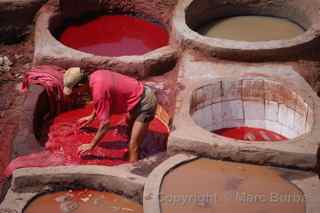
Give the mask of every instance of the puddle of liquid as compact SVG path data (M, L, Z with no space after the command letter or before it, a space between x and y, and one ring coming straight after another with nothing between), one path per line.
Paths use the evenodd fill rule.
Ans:
M161 189L160 202L161 208L163 213L178 213L182 212L187 213L210 213L214 212L233 213L282 213L286 212L295 213L305 213L304 195L296 187L281 177L280 173L270 168L245 164L227 162L204 159L200 159L178 167L165 176Z
M44 195L37 198L28 205L24 212L27 213L67 213L65 212L74 213L86 213L90 212L95 213L105 213L109 212L128 213L142 213L143 209L141 205L129 200L125 198L112 193L106 192L101 192L90 190L75 190L77 191L62 192L58 192Z
M298 25L286 19L273 17L259 16L238 16L234 17L226 18L216 21L210 23L200 29L199 32L202 34L210 37L227 39L231 40L250 41L252 42L257 41L261 41L278 40L289 39L297 36L303 33L304 29Z
M277 133L267 130L258 128L246 127L236 127L234 128L226 128L213 131L213 133L226 137L235 139L239 140L256 141L282 141L287 140L287 138Z
M115 15L113 16L102 16L95 19L79 25L72 25L67 27L61 35L59 39L63 44L72 48L85 52L103 56L111 56L140 55L161 47L167 45L168 41L168 32L161 26L135 17L122 15Z

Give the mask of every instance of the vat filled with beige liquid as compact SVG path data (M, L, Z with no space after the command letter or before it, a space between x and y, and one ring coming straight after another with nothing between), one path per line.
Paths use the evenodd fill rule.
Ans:
M224 18L212 21L203 26L199 28L198 32L203 35L210 37L217 38L233 40L254 42L258 41L281 40L290 39L295 37L301 34L305 31L302 27L288 19L280 18L276 17L260 16L236 16L232 17Z
M303 193L294 185L281 176L281 172L272 168L252 165L219 161L203 158L182 165L169 172L165 177L161 185L160 200L161 209L163 213L178 213L182 212L187 213L213 213L211 212L231 213L235 212L240 213L282 213L286 212L295 213L305 213L305 201Z

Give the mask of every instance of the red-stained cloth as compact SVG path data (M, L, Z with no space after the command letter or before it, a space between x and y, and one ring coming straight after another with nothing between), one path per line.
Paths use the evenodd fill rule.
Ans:
M43 65L32 68L30 71L26 72L24 78L21 89L22 91L26 92L31 84L35 84L40 85L45 88L49 99L51 107L52 105L51 112L53 114L57 114L62 111L64 102L63 87L63 75L65 70L62 68L57 66L47 65Z

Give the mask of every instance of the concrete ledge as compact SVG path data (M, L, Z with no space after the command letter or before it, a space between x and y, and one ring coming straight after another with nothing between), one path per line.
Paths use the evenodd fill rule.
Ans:
M304 193L306 205L306 213L315 213L319 212L320 206L320 198L319 194L320 190L320 182L318 177L316 176L318 175L313 175L312 176L302 179L298 179L290 181L294 184Z
M4 200L0 206L0 212L7 212L5 211L22 213L25 206L35 197L44 193L70 189L78 189L87 188L102 191L108 191L123 195L133 200L141 202L145 178L135 175L120 167L88 166L70 166L66 167L29 168L15 170L13 175L12 184Z
M36 13L40 8L47 0L18 0L20 1L12 0L2 0L0 3L0 42L13 42L23 37L31 31L32 25L33 20Z
M41 102L41 97L43 97L46 93L44 88L38 85L31 85L27 94L24 104L23 112L18 131L13 142L12 155L12 159L22 155L29 154L37 150L41 150L41 146L37 140L35 133L35 126L40 125L40 123L36 120L42 118L38 118L45 113L46 109L42 110L43 111L37 110L38 103ZM37 118L34 116L37 115Z

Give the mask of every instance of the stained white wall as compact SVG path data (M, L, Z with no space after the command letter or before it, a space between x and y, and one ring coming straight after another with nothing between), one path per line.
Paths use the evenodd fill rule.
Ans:
M275 132L291 139L310 131L313 123L313 110L306 104L302 98L292 91L275 81L263 80L246 79L234 81L221 81L211 84L206 85L195 90L192 95L190 114L196 124L209 131L214 131L219 129L244 126L257 128L261 128Z

